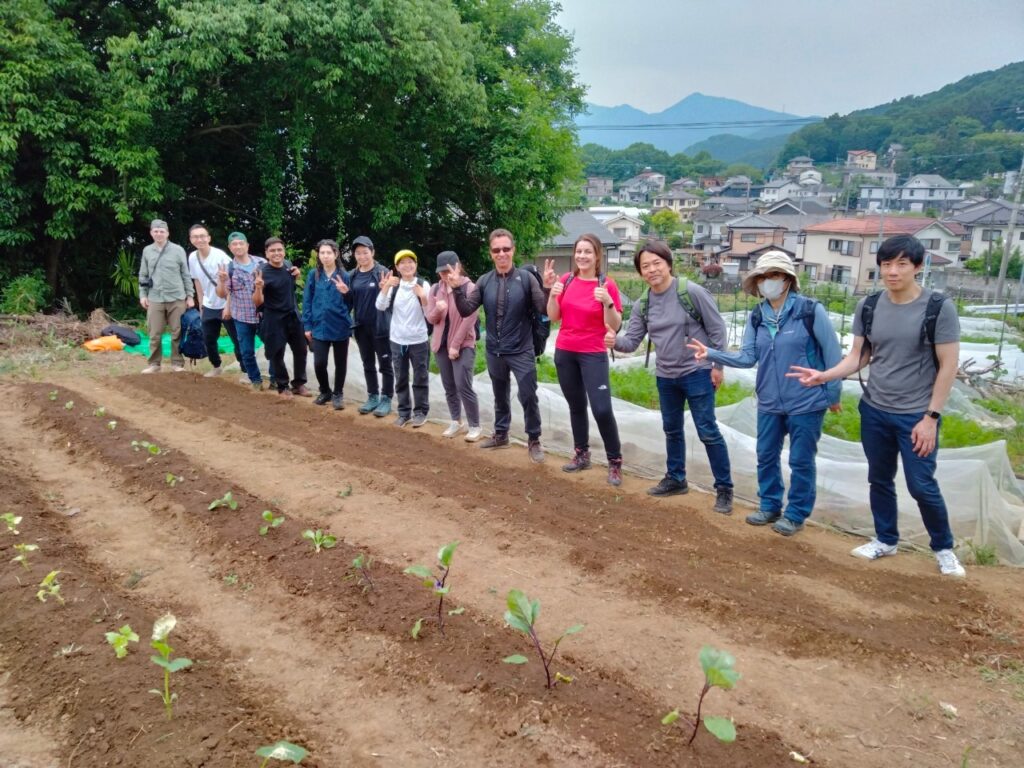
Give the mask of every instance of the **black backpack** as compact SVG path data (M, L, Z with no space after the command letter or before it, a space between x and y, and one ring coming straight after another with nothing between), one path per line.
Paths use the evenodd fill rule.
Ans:
M933 361L937 372L939 369L939 361L934 347L937 321L943 304L947 298L944 294L937 292L932 292L927 303L924 317L920 331L920 342L923 346L926 342L931 343ZM882 292L880 291L867 296L862 307L861 318L864 342L861 351L861 366L870 361L871 355L870 333L873 325L873 315ZM858 368L858 377L862 390L866 388Z
M815 344L818 359L824 366L824 357L821 345L814 333L814 323L816 306L819 302L812 298L800 295L795 297L798 303L793 307L792 320L802 320L809 336ZM755 333L763 321L762 306L760 302L751 310L750 321Z

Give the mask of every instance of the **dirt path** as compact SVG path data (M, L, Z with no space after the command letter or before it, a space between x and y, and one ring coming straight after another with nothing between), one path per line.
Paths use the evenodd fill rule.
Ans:
M832 766L957 765L965 748L972 746L971 765L1014 766L1024 730L1014 687L985 684L977 669L993 659L1020 659L1022 590L1017 572L973 569L967 584L940 580L930 559L908 555L866 565L848 557L849 539L813 529L789 541L712 514L706 496L658 501L642 496L647 481L629 478L620 493L608 490L599 472L568 479L553 466L531 467L522 451L487 452L438 437L434 428L404 432L348 411L338 414L243 391L225 382L165 376L64 380L74 393L48 402L46 385L4 392L3 445L39 474L73 489L83 511L70 521L75 538L112 572L130 562L147 574L136 589L141 596L172 594L199 633L225 648L252 696L276 690L275 700L328 756L365 757L386 746L402 765L434 764L441 754L452 765L662 765L785 765L792 749ZM699 752L686 752L656 719L674 705L692 713L700 682L695 653L706 643L734 652L743 677L735 693L712 692L708 711L736 718L740 742L721 748L705 733ZM543 600L542 635L582 622L587 628L565 642L564 666L577 681L548 695L537 684L538 666L501 666L501 656L529 649L500 623L504 593L516 586ZM405 633L419 611L429 614L429 595L399 571L412 562L429 564L439 544L459 539L450 600L466 609L443 640L429 624L418 644ZM372 553L381 571L382 594L365 598L340 576L356 550ZM345 544L315 560L296 539L300 524L343 535ZM289 521L265 540L254 534L260 508L278 509ZM235 515L202 515L209 501L229 489L244 503ZM130 450L131 439L149 439L164 450L150 462ZM99 403L120 423L113 433L88 412ZM185 479L172 490L164 481L165 470ZM944 714L939 701L956 705L957 715ZM352 722L352 700L360 701L358 722ZM69 442L76 461L64 468Z

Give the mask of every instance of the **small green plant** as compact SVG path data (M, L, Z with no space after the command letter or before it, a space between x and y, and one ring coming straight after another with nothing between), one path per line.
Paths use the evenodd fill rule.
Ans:
M337 494L339 498L346 498L352 495L353 489L351 483L347 483L345 488L339 490Z
M976 544L971 538L964 541L964 545L969 551L970 558L976 565L983 566L993 566L998 564L998 558L995 547L991 545Z
M94 409L93 414L96 417L101 418L106 415L106 411L105 407L101 406Z
M264 510L261 515L261 518L265 521L265 525L260 526L259 531L259 535L266 536L271 529L279 527L285 520L285 516L276 517L271 510Z
M238 584L239 578L237 574L231 573L223 577L223 581L226 586L234 586Z
M544 668L546 679L546 687L551 690L557 682L571 682L573 678L557 673L553 679L551 672L551 667L559 646L563 639L582 630L585 626L581 624L573 625L563 632L555 642L549 654L545 653L538 636L535 627L541 608L539 600L530 601L524 593L517 589L511 589L507 597L507 609L504 615L505 621L513 628L528 636L532 641ZM503 658L504 663L515 664L524 664L528 662L527 658L519 653Z
M116 429L118 421L114 420L109 420L107 424L108 429L112 431Z
M29 554L39 550L38 545L32 544L15 544L14 549L20 553L17 556L11 559L11 562L17 562L26 570L30 568L29 561Z
M329 549L335 547L338 538L328 533L324 533L321 529L314 530L308 529L302 532L302 538L311 542L316 554L320 553L322 549Z
M437 555L438 565L438 573L423 565L413 565L405 569L403 573L417 576L423 580L423 585L431 590L433 594L438 595L437 618L440 633L444 637L444 599L451 589L446 580L450 574L452 555L460 542L456 541L443 546L439 550ZM412 632L413 637L418 638L424 619L419 619L414 625Z
M60 593L61 586L57 580L57 576L61 571L55 570L48 573L46 577L40 582L36 597L42 602L46 602L47 598L54 597L62 606L65 602Z
M373 559L364 553L360 553L352 562L352 568L353 572L348 578L357 578L362 586L362 592L373 591L377 590L370 574L370 569L372 565Z
M177 476L172 473L167 473L165 477L165 482L169 487L173 488L185 479L181 476Z
M212 511L220 507L229 507L232 511L237 510L239 505L237 501L233 499L232 492L228 491L222 497L211 502L208 509Z
M131 445L134 451L138 452L141 450L145 450L152 455L158 455L162 452L160 447L158 445L145 441L132 440Z
M302 747L286 741L278 741L275 744L258 748L255 753L259 757L265 758L258 768L265 768L271 759L283 761L290 761L297 766L309 753Z
M705 681L700 694L695 719L691 721L675 709L662 718L662 724L669 725L680 719L693 729L686 745L691 745L696 737L700 725L702 721L701 712L704 698L714 686L728 691L734 687L740 676L734 669L735 661L734 657L726 651L721 651L709 646L703 646L698 657L705 676ZM735 725L731 719L719 717L705 717L703 721L705 728L722 742L733 742L736 738Z
M58 390L53 390L48 393L48 399L51 401L56 401L58 397Z
M104 634L107 641L113 648L118 659L125 658L128 653L129 646L129 642L138 642L139 638L137 634L131 630L130 625L126 624L116 631L109 631Z
M154 623L151 642L151 647L156 650L159 655L151 656L151 661L164 669L164 690L152 689L148 691L159 696L164 704L167 718L172 720L174 704L179 694L170 692L170 674L189 667L193 664L190 659L182 657L175 659L170 658L173 650L166 642L168 636L176 625L176 618L171 614L165 614Z
M6 523L8 533L15 535L19 535L19 531L17 527L21 522L23 518L12 513L8 512L0 515L0 520Z
M74 401L67 401L64 406L66 410L70 411L74 409Z
M32 315L46 307L50 293L50 289L41 271L37 271L32 273L23 275L8 281L0 294L0 313L19 315Z

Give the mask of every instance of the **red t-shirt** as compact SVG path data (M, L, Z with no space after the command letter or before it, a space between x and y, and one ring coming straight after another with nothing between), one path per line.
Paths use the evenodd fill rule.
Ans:
M556 342L556 348L571 352L586 353L606 352L604 341L606 332L603 303L595 300L593 294L599 283L597 279L583 279L577 276L570 281L568 286L557 298L561 313L561 321ZM620 295L616 283L610 278L606 278L604 286L619 313L622 307ZM561 282L566 284L569 274L561 276Z

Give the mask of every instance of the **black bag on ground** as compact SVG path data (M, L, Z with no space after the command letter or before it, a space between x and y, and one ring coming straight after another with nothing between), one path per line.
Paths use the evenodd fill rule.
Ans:
M139 345L141 341L140 335L132 329L121 325L111 324L102 329L101 336L105 336L114 335L125 344L125 346L131 347Z

